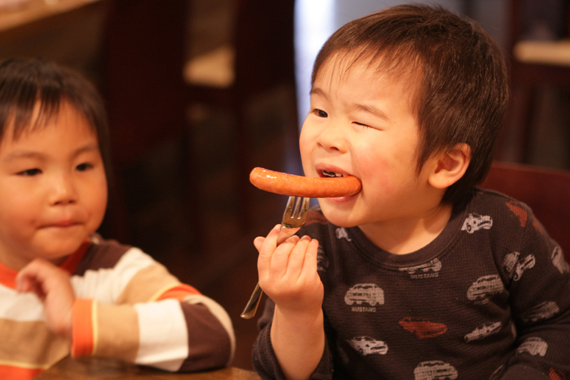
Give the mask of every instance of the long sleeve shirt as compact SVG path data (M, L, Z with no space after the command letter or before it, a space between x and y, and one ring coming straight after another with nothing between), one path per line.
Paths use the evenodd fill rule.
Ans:
M67 355L113 357L133 363L152 366L169 371L191 371L225 366L230 362L235 345L233 328L230 318L221 306L192 287L181 283L161 265L139 249L104 240L96 235L67 259L61 266L71 274L71 283L77 298L73 306L72 317L72 342L51 333L44 322L43 305L36 295L31 293L18 293L15 288L16 272L0 264L0 379L29 380Z
M358 227L341 228L328 222L318 208L311 211L307 225L298 232L319 240L318 271L324 285L325 295L322 307L325 319L326 350L311 379L366 379L403 380L460 379L464 380L499 379L527 380L570 379L570 269L558 244L552 240L526 205L501 194L477 188L464 206L455 207L447 225L437 238L420 250L404 255L391 254L375 246ZM254 367L263 378L284 379L283 374L272 348L270 334L274 303L268 299L265 312L259 323L262 329L254 348Z

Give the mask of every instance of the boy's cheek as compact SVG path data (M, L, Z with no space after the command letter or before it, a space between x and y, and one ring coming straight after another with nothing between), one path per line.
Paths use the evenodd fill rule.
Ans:
M313 166L311 154L313 150L308 142L303 138L302 134L299 142L299 146L302 164L305 176L310 176L312 171Z

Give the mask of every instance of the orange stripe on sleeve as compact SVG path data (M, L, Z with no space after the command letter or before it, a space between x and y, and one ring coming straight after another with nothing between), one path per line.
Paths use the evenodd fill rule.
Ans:
M25 380L32 379L45 370L43 369L37 369L18 367L6 365L0 365L0 379L21 380Z
M200 292L191 286L184 284L180 284L171 288L170 288L160 295L156 300L157 301L168 299L176 299L182 301L189 295L197 295L201 294Z
M95 340L93 314L94 307L95 309L94 301L89 299L81 299L79 298L75 300L72 312L72 338L71 353L72 357L89 356L93 355L94 352Z

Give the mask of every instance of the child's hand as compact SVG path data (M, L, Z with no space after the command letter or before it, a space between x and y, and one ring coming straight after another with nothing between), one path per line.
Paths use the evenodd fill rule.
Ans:
M41 259L35 259L20 271L16 279L16 283L18 291L23 292L34 292L44 304L44 314L48 328L55 333L61 335L71 338L72 326L72 307L75 299L75 295L70 280L69 274L48 261Z
M259 250L258 265L259 281L262 289L276 304L283 313L291 312L296 313L313 313L320 312L324 295L324 288L317 271L317 259L318 241L306 236L301 238L294 236L277 246L277 240L280 226L278 225L270 231L266 238L259 237L254 240L254 245Z

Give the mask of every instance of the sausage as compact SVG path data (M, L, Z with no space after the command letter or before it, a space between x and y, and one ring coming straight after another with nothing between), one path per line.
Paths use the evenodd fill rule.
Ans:
M270 192L284 195L317 198L339 197L353 195L357 193L361 190L361 183L359 179L353 176L337 177L307 177L289 174L256 167L250 172L250 182L259 189Z

